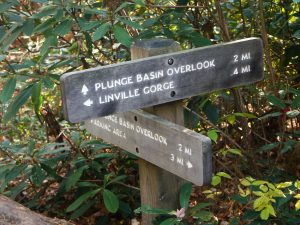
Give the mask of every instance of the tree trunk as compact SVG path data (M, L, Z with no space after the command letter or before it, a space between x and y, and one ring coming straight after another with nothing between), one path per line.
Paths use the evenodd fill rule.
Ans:
M73 225L73 223L67 222L67 221L55 218L50 218L34 212L18 203L4 196L0 195L0 225Z

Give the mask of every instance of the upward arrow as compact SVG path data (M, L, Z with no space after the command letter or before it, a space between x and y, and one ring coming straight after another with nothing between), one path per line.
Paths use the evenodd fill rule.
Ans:
M89 90L88 89L86 85L84 84L82 87L82 91L80 91L84 94L82 95L86 95Z

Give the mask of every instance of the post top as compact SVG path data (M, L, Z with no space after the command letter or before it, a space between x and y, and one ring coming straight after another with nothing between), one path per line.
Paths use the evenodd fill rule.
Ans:
M131 53L132 59L136 59L165 54L172 52L176 52L181 50L180 44L174 40L160 37L157 38L141 40L139 40L134 43L131 48Z
M140 40L136 41L133 46L135 47L147 49L152 48L162 48L170 46L177 42L174 42L176 41L169 39L160 37L158 38L150 39Z

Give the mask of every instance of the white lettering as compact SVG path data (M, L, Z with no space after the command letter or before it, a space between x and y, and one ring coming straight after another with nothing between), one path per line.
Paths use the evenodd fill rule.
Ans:
M171 156L170 160L173 161L175 160L174 154L171 154Z
M118 123L118 117L114 115L108 115L110 116L105 116L104 118L115 123Z
M170 76L171 76L175 73L174 72L172 68L169 68L167 71L167 75Z
M137 82L141 82L143 79L142 80L142 75L141 74L137 74L136 77Z
M167 143L167 139L163 136L156 133L154 135L152 131L147 129L140 126L136 126L135 130L136 130L137 133L144 135L144 136L149 138L162 144L167 146L168 145Z
M234 62L238 62L238 55L234 55Z
M136 81L138 82L147 81L151 80L158 79L164 76L164 72L163 70L160 70L156 71L152 71L148 73L141 74L137 74L136 77Z
M184 150L185 154L187 154L191 156L192 155L192 151L191 148L189 148L185 147L184 149L186 150Z
M101 83L95 83L95 91L96 91L101 87Z
M251 65L246 65L248 66L242 67L241 72L242 73L247 73L251 71L250 66Z
M99 104L102 104L125 99L132 98L139 96L140 96L139 89L135 89L133 90L123 91L121 92L109 94L102 96L99 97Z
M113 133L114 134L117 136L121 137L122 138L126 139L126 135L125 132L117 128L114 128Z
M110 80L105 82L95 83L95 91L98 91L100 89L102 90L114 88L120 86L125 86L133 83L132 78L132 76L128 76L130 77L125 77L114 80Z
M120 116L119 118L119 123L122 127L123 126L128 129L133 130L135 129L134 124L133 124L130 122L121 118Z
M184 163L183 158L181 158L177 157L177 160L176 160L179 165L180 163L183 167Z
M162 91L172 89L174 88L174 81L170 81L172 82L167 82L162 84L160 83L153 85L144 87L143 89L143 93L147 95L148 94Z
M246 52L248 53L243 53L241 59L242 60L247 60L251 59L251 57L250 52Z
M109 124L104 123L103 124L100 120L95 119L91 120L91 123L98 127L99 127L109 132L111 132L111 128Z
M232 75L231 76L239 74L238 73L238 69L236 67Z
M182 144L178 144L178 151L180 151L181 153L182 149Z
M179 67L168 68L166 72L168 76L171 76L175 74L183 74L185 73L194 71L199 70L206 69L210 68L215 67L215 59L211 59L213 60L207 60L199 62L195 64L190 64L178 66Z

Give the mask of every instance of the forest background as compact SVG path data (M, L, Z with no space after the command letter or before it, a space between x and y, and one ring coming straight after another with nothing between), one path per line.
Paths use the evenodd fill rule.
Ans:
M0 3L0 192L30 208L46 215L69 219L78 224L130 224L133 218L139 220L141 211L158 214L155 224L300 224L300 129L299 112L300 102L300 0L294 0L225 0L205 1L182 0L172 1L168 0L96 1L90 0L54 1L36 0L7 0ZM193 112L185 114L186 126L211 138L214 144L213 159L215 172L210 186L196 187L188 183L183 186L180 194L181 212L154 209L140 206L137 158L124 151L103 142L87 133L82 124L70 124L63 118L59 79L63 73L130 60L130 46L135 40L164 37L178 41L184 50L251 37L260 37L264 43L265 63L264 81L255 84L191 98L186 105Z

